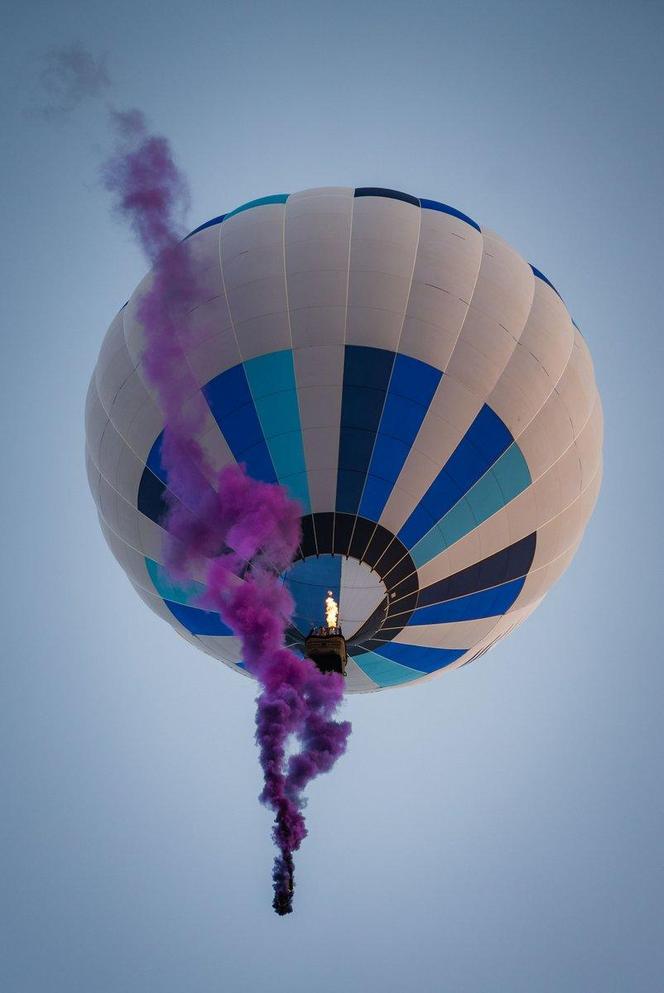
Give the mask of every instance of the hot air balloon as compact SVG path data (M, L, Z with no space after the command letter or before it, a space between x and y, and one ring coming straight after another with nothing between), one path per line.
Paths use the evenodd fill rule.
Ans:
M447 204L380 188L322 188L255 199L198 227L186 240L199 276L200 300L182 320L181 344L206 403L205 450L214 469L239 461L253 478L282 484L302 506L302 539L296 560L284 577L296 604L287 644L302 652L307 635L324 622L326 598L336 599L346 646L345 675L348 692L364 692L416 682L475 661L524 621L571 562L595 503L601 481L602 411L588 346L551 281L499 237ZM92 377L86 406L87 470L104 537L141 599L187 641L246 676L237 639L216 613L200 608L203 576L184 586L173 581L162 562L168 481L160 456L164 419L142 368L143 342L137 307L151 278L149 274L110 324Z

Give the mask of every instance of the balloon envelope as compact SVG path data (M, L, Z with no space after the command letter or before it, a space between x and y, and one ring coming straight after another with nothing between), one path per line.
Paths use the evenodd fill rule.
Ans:
M339 601L339 620L349 645L348 690L358 692L411 683L477 659L529 616L570 562L592 511L601 480L602 411L587 345L551 282L497 236L449 205L382 188L325 188L261 198L205 223L185 240L199 275L200 300L182 320L181 341L205 404L205 448L214 469L237 460L255 478L284 485L302 505L302 543L286 579L297 605L287 640L297 652L312 627L323 624L327 591ZM109 326L92 379L86 408L88 476L106 541L142 599L186 640L243 673L239 642L217 616L197 606L204 576L184 587L172 581L163 566L164 495L169 481L159 458L164 420L142 367L143 337L137 309L149 275Z

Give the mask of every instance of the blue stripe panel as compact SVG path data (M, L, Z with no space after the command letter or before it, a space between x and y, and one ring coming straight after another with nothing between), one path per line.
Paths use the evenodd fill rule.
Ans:
M513 441L512 435L501 419L485 404L446 463L398 534L399 539L409 548L413 547L471 488L503 454Z
M393 641L385 644L374 650L379 654L391 660L418 670L423 673L430 673L438 670L454 662L465 653L468 649L449 649L428 647L398 643Z
M223 623L218 613L204 610L172 601L164 600L165 604L176 619L191 633L195 635L227 636L233 633L229 627Z
M362 498L359 513L370 520L378 521L418 433L434 394L442 376L442 372L419 360L397 353L395 360Z
M354 192L354 197L360 197L373 196L400 200L419 207L420 203L419 199L409 194L399 191L383 188L356 188Z
M501 615L510 608L518 596L525 582L526 576L498 586L441 603L416 609L408 620L407 625L425 625L470 620Z
M353 514L357 513L364 486L378 428L382 414L395 355L390 351L364 346L346 346L345 352L337 483L336 511Z
M248 473L252 478L271 483L276 482L277 478L249 387L244 367L238 364L211 380L202 390L212 413L224 436L236 460L246 464Z
M517 444L513 443L491 468L441 520L409 551L417 569L474 529L513 499L531 483L531 476L524 458Z
M263 205L284 203L287 201L289 194L277 194L260 198L248 202L238 207L224 215L224 220L249 209Z
M210 227L221 223L227 215L221 215L209 220L199 226L187 235L183 240L186 240L201 231Z
M553 289L556 294L560 297L560 295L556 288L546 276L539 270L530 263L530 267L534 275L538 278L543 281Z
M163 430L158 436L152 446L146 462L147 468L164 483L167 484L168 475L166 470L162 464L162 458Z
M254 358L245 363L245 371L263 433L279 483L287 487L291 496L300 502L305 514L311 511L307 472L304 454L292 351L287 349Z
M291 567L286 576L285 582L295 602L295 607L293 621L300 632L307 635L312 627L325 624L325 613L324 602L329 589L339 603L342 560L341 556L321 555L321 556L298 561Z
M351 656L361 670L380 687L384 687L402 684L422 677L422 671L414 670L388 660L382 656L371 652L355 654Z
M430 209L442 212L458 218L464 221L481 233L481 228L473 219L456 209L450 206L434 200L425 199L421 199L420 204L423 209Z

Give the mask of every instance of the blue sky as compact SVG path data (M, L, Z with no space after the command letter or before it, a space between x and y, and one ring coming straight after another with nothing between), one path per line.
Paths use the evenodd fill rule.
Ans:
M663 12L659 3L310 3L32 2L14 10L2 43L2 217L3 651L1 676L0 985L12 993L183 993L282 991L524 993L653 992L661 975L661 647L661 380L662 83ZM191 185L190 227L257 196L321 185L386 186L449 202L501 234L557 285L592 349L606 416L606 475L599 503L576 560L533 617L482 662L423 686L352 699L344 709L355 725L350 751L334 772L310 788L309 836L298 858L296 912L282 921L270 910L270 815L259 806L251 684L184 644L139 601L103 543L83 471L83 406L86 387L105 328L144 272L144 263L126 231L112 217L96 171L108 142L103 117L90 105L61 126L47 126L29 116L40 52L74 39L109 55L118 106L138 105L171 140Z

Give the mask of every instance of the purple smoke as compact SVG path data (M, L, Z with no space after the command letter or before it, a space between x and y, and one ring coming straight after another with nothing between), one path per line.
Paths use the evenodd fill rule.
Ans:
M183 317L196 301L197 281L187 242L182 243L179 220L186 202L186 185L173 160L167 140L149 133L140 112L112 113L112 122L119 145L116 155L106 164L103 175L106 187L113 193L117 209L128 220L153 268L153 282L141 298L138 313L145 335L143 362L146 375L156 393L166 420L161 458L168 475L169 491L165 554L166 566L175 578L188 579L204 569L207 588L200 605L217 612L242 640L244 664L257 678L261 688L257 701L256 736L265 779L260 800L275 812L274 840L279 850L273 869L274 908L280 916L292 911L294 854L307 834L303 812L303 790L314 777L329 770L345 750L351 724L333 719L345 691L341 674L320 672L310 660L301 658L284 647L284 633L293 612L293 602L280 577L292 562L300 537L300 508L279 485L253 481L238 464L213 472L199 441L209 413L178 336L188 334ZM294 737L301 750L287 758L287 748Z
M37 110L38 115L48 120L62 120L86 99L100 97L111 84L104 59L95 57L77 41L64 48L53 48L48 50L43 59L43 67L38 78L44 101Z

